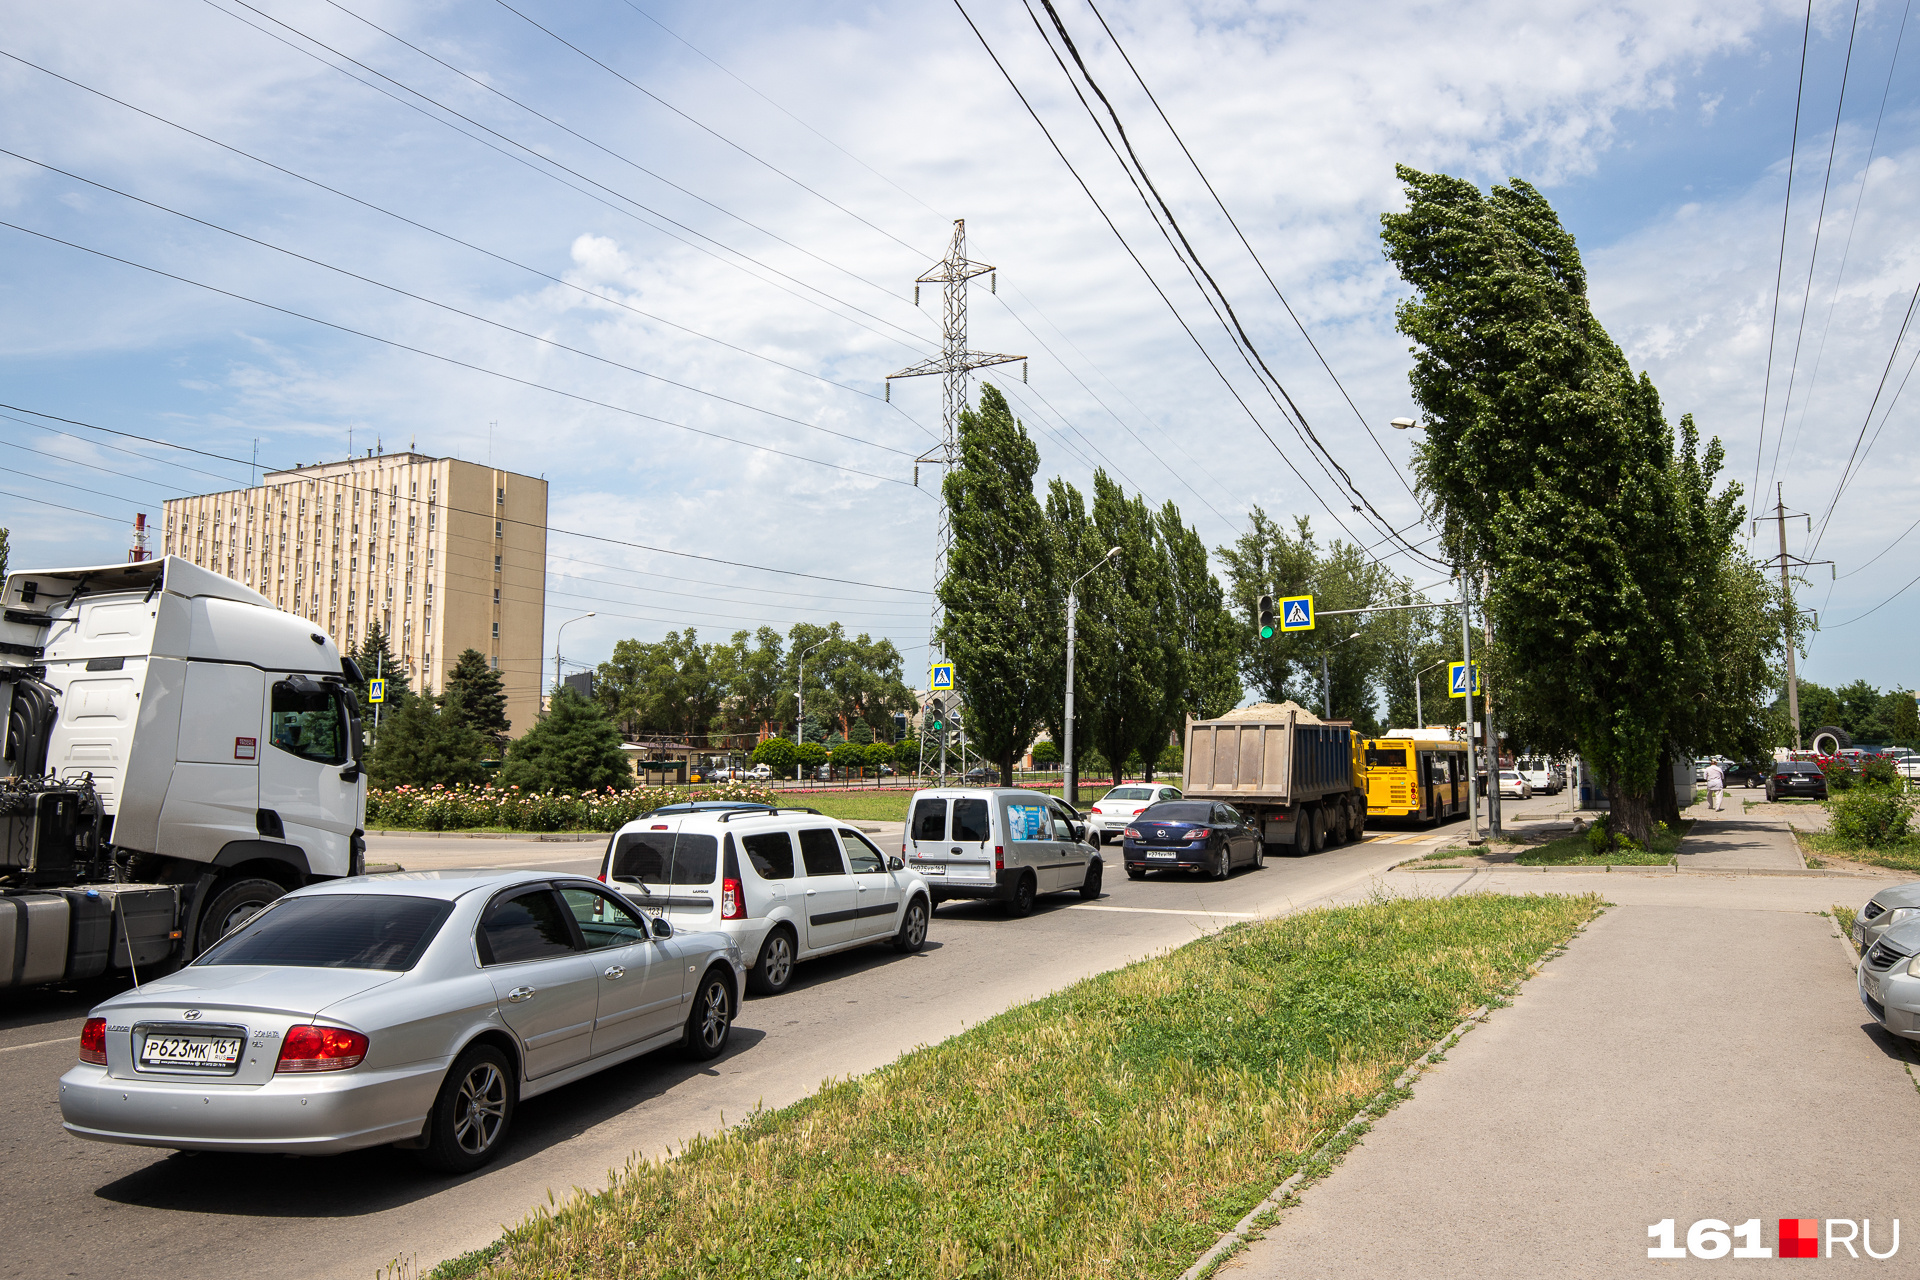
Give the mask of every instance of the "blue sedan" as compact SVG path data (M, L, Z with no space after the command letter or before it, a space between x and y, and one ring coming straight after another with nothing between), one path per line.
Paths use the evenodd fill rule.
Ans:
M1264 844L1258 829L1227 803L1186 800L1156 802L1131 820L1124 833L1122 857L1128 878L1138 880L1154 869L1180 869L1192 873L1203 872L1224 880L1237 865L1259 867L1264 865Z

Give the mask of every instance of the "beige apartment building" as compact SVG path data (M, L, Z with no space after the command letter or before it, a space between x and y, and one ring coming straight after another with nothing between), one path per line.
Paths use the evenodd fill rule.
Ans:
M347 651L358 647L372 622L380 623L414 687L444 688L447 673L465 649L479 650L503 676L514 737L533 726L540 704L548 484L543 480L450 458L408 452L359 457L267 473L258 487L167 501L161 533L163 550L253 587L279 607L313 621Z

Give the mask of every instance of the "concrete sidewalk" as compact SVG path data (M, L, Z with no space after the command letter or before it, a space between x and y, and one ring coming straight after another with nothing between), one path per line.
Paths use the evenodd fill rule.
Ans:
M1793 834L1784 822L1773 818L1755 818L1729 809L1715 813L1702 804L1686 810L1696 823L1680 844L1677 861L1680 870L1804 870L1805 863Z
M1320 1277L1618 1277L1675 1264L1647 1259L1649 1225L1674 1218L1681 1245L1693 1221L1762 1219L1762 1244L1775 1250L1778 1217L1871 1218L1876 1249L1885 1250L1892 1219L1920 1219L1920 1191L1897 1153L1920 1123L1920 1091L1907 1064L1920 1056L1878 1030L1859 1005L1848 955L1824 909L1836 902L1856 907L1879 886L1871 881L1807 877L1626 875L1555 879L1555 892L1601 891L1615 904L1525 985L1512 1006L1495 1011L1456 1045L1333 1171L1222 1273L1243 1280ZM1478 871L1448 883L1436 875L1389 875L1388 888L1410 894L1541 891L1538 877ZM1727 1257L1712 1268L1717 1275L1763 1264ZM1914 1242L1885 1272L1910 1275Z

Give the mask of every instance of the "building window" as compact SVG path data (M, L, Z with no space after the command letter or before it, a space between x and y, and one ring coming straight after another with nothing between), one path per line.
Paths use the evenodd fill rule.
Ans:
M500 589L496 587L493 591L493 603L497 606L500 602Z
M503 521L495 521L495 536L497 539L503 537Z
M499 637L499 624L497 621L492 624L492 636L496 641Z
M502 558L499 554L494 557L494 572L497 574L501 572L502 562Z
M504 487L497 488L497 505L504 505L505 492Z

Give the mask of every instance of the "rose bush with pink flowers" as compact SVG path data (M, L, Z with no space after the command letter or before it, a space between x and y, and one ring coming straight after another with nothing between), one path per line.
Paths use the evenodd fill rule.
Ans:
M774 803L773 791L752 782L729 782L703 786L531 792L512 786L400 786L368 792L366 825L368 829L434 830L493 829L535 832L583 831L610 832L659 806L691 800L724 799Z

